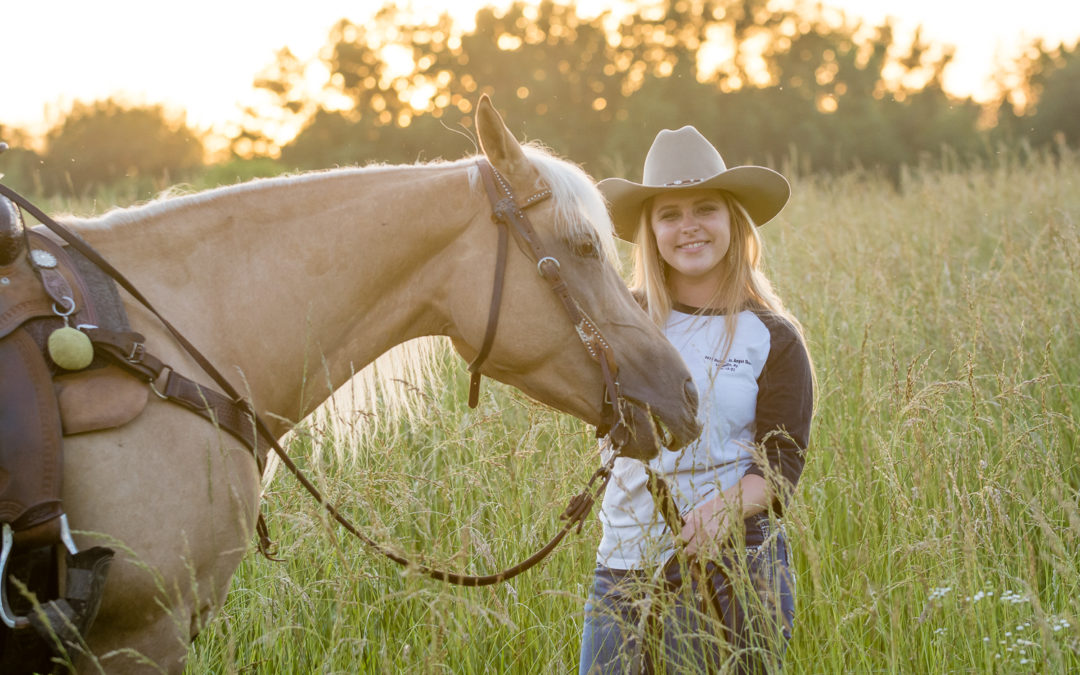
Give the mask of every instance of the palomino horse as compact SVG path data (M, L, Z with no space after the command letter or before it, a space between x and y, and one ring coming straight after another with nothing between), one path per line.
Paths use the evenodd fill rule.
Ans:
M279 435L288 431L282 420L303 418L355 372L395 345L420 336L445 335L468 361L479 353L485 337L498 237L476 159L413 166L342 169L257 181L190 195L170 197L89 220L69 219L67 224L126 275L252 402ZM79 669L88 672L181 672L190 640L224 601L230 579L248 548L258 509L260 476L252 455L236 439L179 407L152 397L139 418L117 429L66 437L62 499L80 549L99 544L117 549L97 618L85 639L90 652ZM686 366L630 295L611 263L614 252L612 229L601 197L580 169L537 148L519 146L485 96L477 106L476 128L486 159L520 199L550 188L552 197L527 209L537 233L583 310L591 317L618 359L621 394L635 405L626 454L649 457L656 453L653 421L665 427L669 447L679 447L697 435L696 398ZM501 318L482 372L591 424L600 424L604 392L601 370L520 242L508 248ZM213 384L144 307L125 301L131 327L146 336L146 347L174 369L213 388ZM305 377L305 364L322 362L327 376Z

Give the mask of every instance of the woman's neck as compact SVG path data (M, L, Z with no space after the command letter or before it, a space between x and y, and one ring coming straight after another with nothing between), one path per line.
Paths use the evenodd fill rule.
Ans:
M673 302L692 307L706 309L704 308L721 309L721 307L713 306L721 299L717 297L719 289L715 280L699 281L684 279L670 280L668 286Z

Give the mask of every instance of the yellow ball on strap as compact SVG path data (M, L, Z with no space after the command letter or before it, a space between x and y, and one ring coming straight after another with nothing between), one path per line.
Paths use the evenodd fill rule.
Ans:
M65 370L80 370L87 367L92 362L94 354L93 346L89 338L85 333L69 326L65 326L54 331L48 336L47 347L50 356L54 363Z

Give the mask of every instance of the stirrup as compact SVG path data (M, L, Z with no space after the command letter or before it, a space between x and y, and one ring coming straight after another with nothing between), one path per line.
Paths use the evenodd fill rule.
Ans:
M30 623L28 617L20 617L15 615L8 602L6 581L8 564L13 550L14 535L10 523L3 523L2 530L2 549L0 549L0 620L11 629L19 629L26 628ZM59 515L60 523L60 539L72 556L79 554L72 538L66 514Z

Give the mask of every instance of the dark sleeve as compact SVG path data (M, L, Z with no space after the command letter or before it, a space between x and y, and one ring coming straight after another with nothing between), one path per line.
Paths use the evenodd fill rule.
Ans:
M764 466L760 460L746 472L775 482L777 497L771 506L776 515L781 515L798 481L803 469L813 413L813 375L808 353L794 326L782 318L763 314L761 318L770 331L771 343L768 359L758 379L755 442L763 454Z

